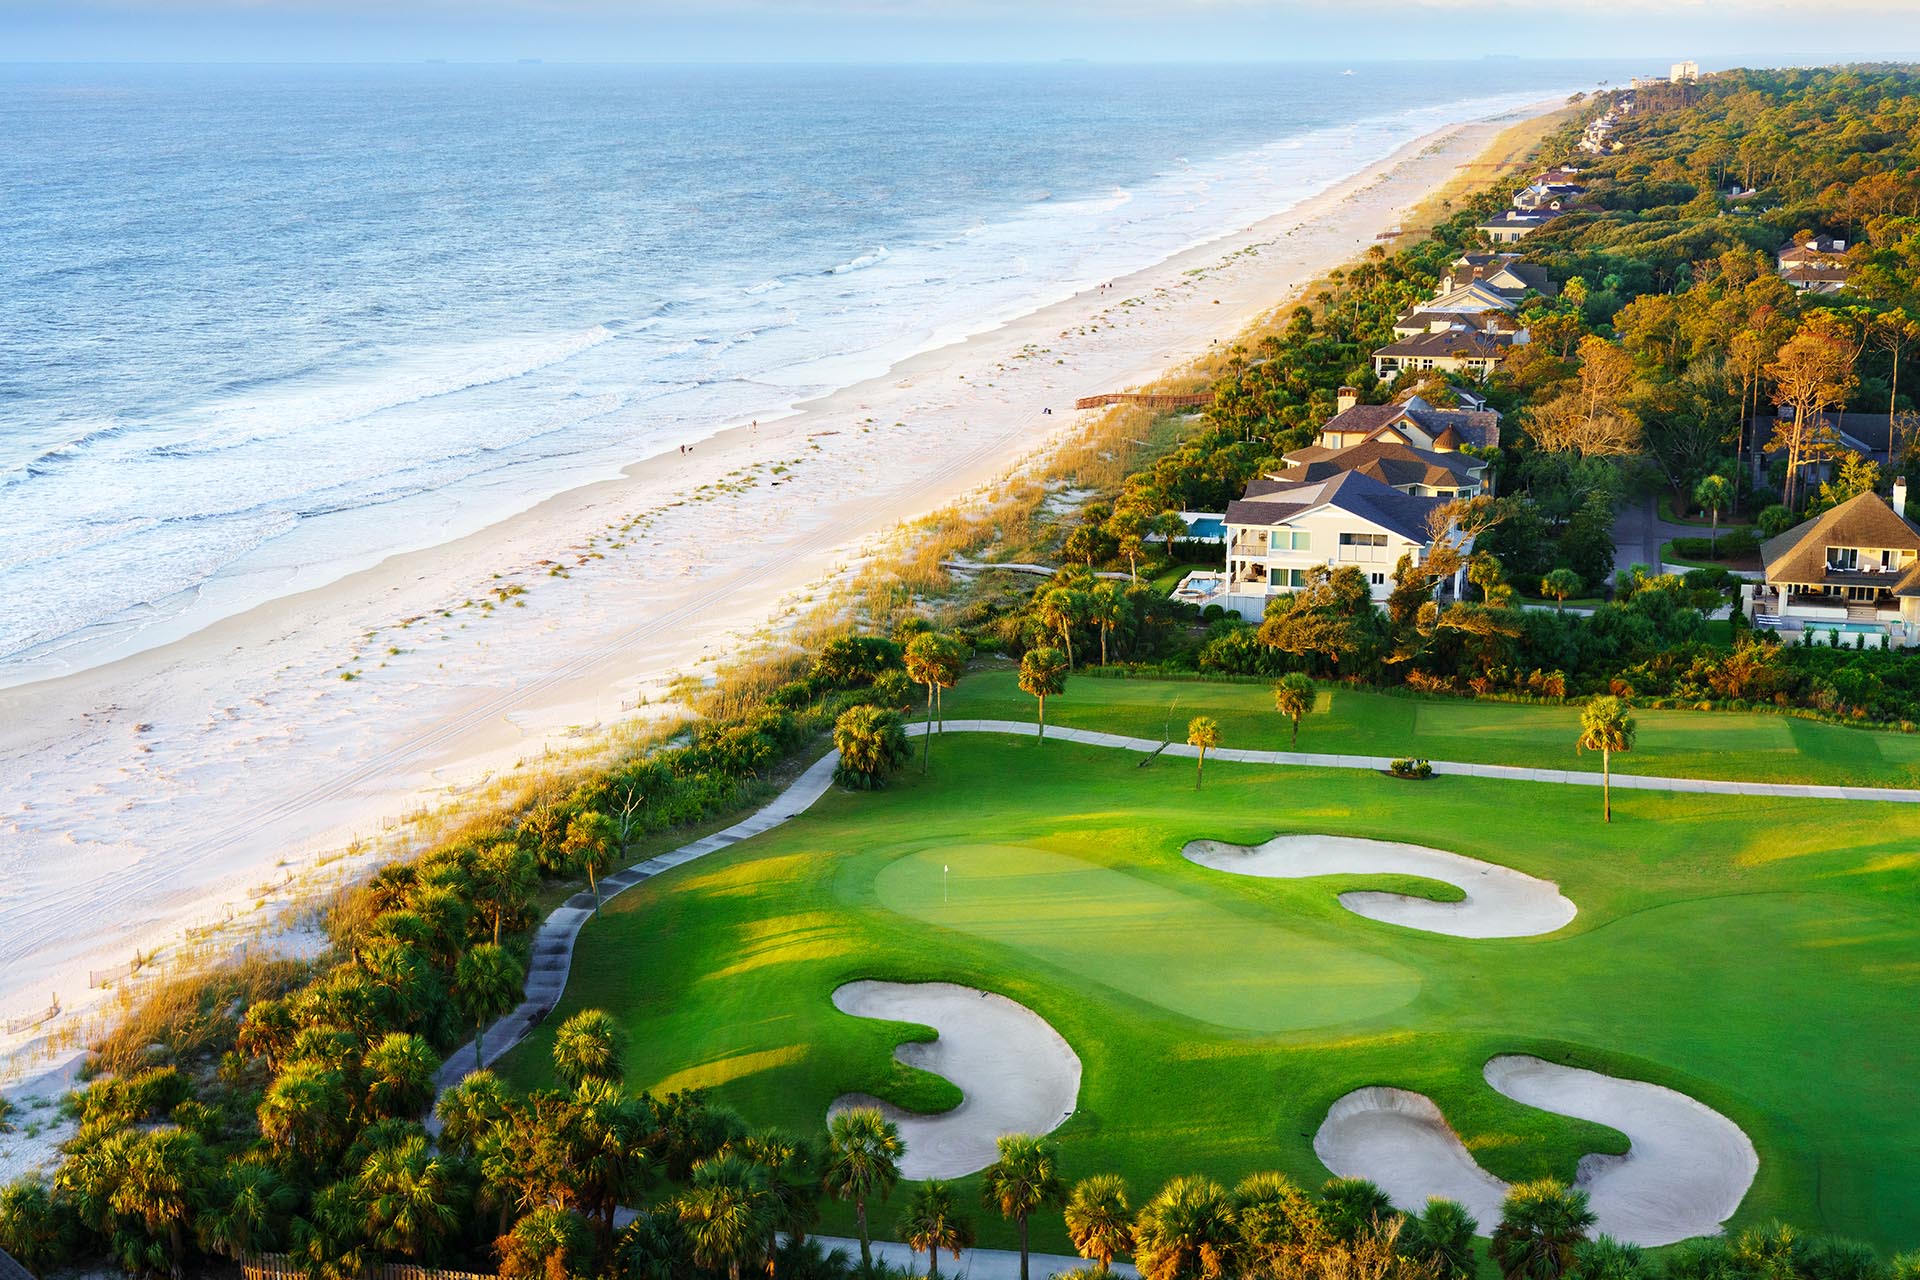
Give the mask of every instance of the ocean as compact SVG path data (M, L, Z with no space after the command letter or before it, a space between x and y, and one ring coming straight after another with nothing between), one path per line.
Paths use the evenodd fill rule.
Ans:
M1602 64L1489 61L1424 64L1224 66L603 67L551 66L0 67L0 517L0 685L47 676L162 640L259 602L470 531L636 460L884 372L891 364L1280 212L1447 121L1483 116L1623 74Z

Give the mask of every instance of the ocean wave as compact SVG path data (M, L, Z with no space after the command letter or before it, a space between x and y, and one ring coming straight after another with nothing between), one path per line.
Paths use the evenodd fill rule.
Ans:
M151 456L175 460L216 456L279 440L289 434L343 425L407 406L513 380L566 361L611 339L614 333L603 324L590 329L534 343L494 358L388 379L337 397L289 395L306 411L288 413L286 405L266 401L220 407L210 414L210 425L188 437L158 443L147 451ZM267 428L235 436L234 428L257 422Z
M873 250L832 268L826 273L832 275L842 275L872 267L886 260L892 256L886 246L878 246Z

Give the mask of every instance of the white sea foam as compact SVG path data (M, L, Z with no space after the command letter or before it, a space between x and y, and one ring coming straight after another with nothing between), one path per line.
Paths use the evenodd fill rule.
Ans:
M1542 96L1534 91L1459 103L1433 102L1333 127L1296 132L1234 155L1157 162L1143 179L928 221L822 269L764 259L704 274L694 262L676 276L671 296L629 297L624 317L608 307L591 323L401 343L359 337L330 356L312 334L262 339L314 347L312 358L156 412L99 413L0 476L0 592L31 603L0 617L0 685L10 682L9 658L34 658L92 628L153 626L158 601L207 621L270 594L317 584L385 554L467 531L638 457L699 437L727 422L772 418L797 402L884 372L900 358L969 335L1251 224L1357 171L1443 121L1490 114Z

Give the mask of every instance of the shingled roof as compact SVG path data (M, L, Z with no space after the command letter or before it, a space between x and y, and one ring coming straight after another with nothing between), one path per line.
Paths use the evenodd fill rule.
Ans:
M1464 329L1451 329L1438 332L1429 332L1399 339L1372 352L1375 357L1470 358L1497 360L1504 359L1511 346L1511 335L1482 333Z
M1226 520L1229 525L1271 526L1283 524L1314 509L1329 505L1421 545L1429 541L1428 513L1448 500L1408 495L1368 475L1349 470L1326 480L1299 485L1259 477L1249 485L1245 499L1227 504Z
M1376 405L1355 404L1323 424L1322 432L1375 434L1403 419L1409 420L1431 438L1438 439L1451 428L1462 443L1481 449L1497 447L1500 440L1500 413L1488 410L1438 409L1416 395L1402 404Z
M1323 480L1349 470L1370 476L1398 489L1411 484L1432 487L1471 487L1480 484L1473 465L1460 454L1423 450L1392 441L1370 441L1338 450L1313 445L1286 455L1289 467L1269 479L1279 483L1294 484Z
M1763 542L1761 552L1767 582L1801 586L1854 585L1878 581L1901 595L1920 595L1920 561L1896 577L1894 573L1837 572L1828 570L1826 552L1829 547L1900 550L1920 554L1920 528L1896 513L1886 500L1871 492L1856 495L1813 520Z

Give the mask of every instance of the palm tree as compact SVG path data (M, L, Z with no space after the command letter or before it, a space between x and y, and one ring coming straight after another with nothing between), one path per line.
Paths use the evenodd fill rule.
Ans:
M1733 486L1725 477L1717 474L1709 474L1700 479L1693 492L1693 499L1697 505L1710 511L1712 518L1712 543L1717 556L1717 526L1719 515L1731 502Z
M1088 620L1097 627L1100 639L1100 662L1103 667L1108 661L1109 641L1113 631L1127 619L1131 611L1131 605L1124 587L1116 581L1105 581L1098 584L1089 594Z
M691 1187L678 1198L678 1212L696 1265L705 1269L725 1271L730 1280L740 1280L743 1263L771 1264L769 1245L772 1240L777 1207L770 1192L767 1169L731 1151L695 1165Z
M1258 1171L1243 1178L1232 1192L1232 1210L1239 1243L1242 1274L1272 1280L1312 1272L1311 1262L1328 1243L1329 1234L1320 1212L1306 1191L1282 1173Z
M571 1087L578 1087L587 1080L620 1081L623 1073L621 1058L623 1036L611 1016L602 1010L592 1009L582 1011L563 1023L556 1035L552 1053L555 1072Z
M955 639L929 631L912 636L905 648L904 659L908 676L927 689L927 742L923 755L923 774L927 770L930 759L930 744L936 701L943 701L944 690L955 685L963 672L968 655L966 647Z
M938 649L938 661L933 670L935 685L935 709L939 730L944 733L944 693L946 689L955 687L965 672L967 663L972 655L967 645L957 638L949 636L943 636Z
M150 1238L164 1240L165 1255L175 1280L181 1276L185 1249L184 1228L204 1206L215 1179L214 1159L199 1135L176 1127L166 1127L132 1137L122 1149L124 1161L120 1176L109 1197L108 1207L115 1216L139 1221Z
M519 1002L525 975L524 967L513 953L494 943L480 943L462 955L455 968L452 994L457 1008L475 1024L476 1071L484 1067L483 1038L486 1025L510 1012Z
M1559 1280L1573 1268L1578 1248L1597 1219L1590 1208L1588 1194L1550 1178L1512 1186L1504 1202L1501 1220L1491 1238L1489 1253L1506 1280Z
M1578 594L1584 585L1584 581L1579 574L1568 568L1560 567L1552 570L1542 578L1540 586L1542 594L1556 600L1556 613L1563 612L1565 600Z
M428 1259L460 1224L462 1213L456 1175L449 1161L431 1150L423 1138L413 1137L396 1147L379 1150L369 1156L355 1180L357 1196L365 1207L364 1236L377 1247L420 1261Z
M1311 678L1295 671L1284 676L1273 686L1272 692L1276 711L1291 721L1290 749L1297 749L1298 732L1301 719L1312 711L1316 696Z
M1389 1224L1396 1216L1390 1198L1378 1185L1364 1178L1341 1177L1328 1180L1321 1189L1322 1217L1333 1237L1351 1245L1367 1237L1377 1235L1380 1228Z
M1145 1280L1220 1280L1235 1273L1238 1238L1233 1208L1222 1186L1201 1175L1175 1178L1141 1209L1135 1225L1135 1263Z
M833 777L839 785L856 790L879 789L885 785L887 777L910 758L910 750L898 714L891 710L863 703L843 711L834 723L833 738L839 758Z
M196 1230L202 1248L236 1261L274 1249L279 1241L279 1232L299 1202L298 1195L273 1168L262 1164L228 1164L214 1206L199 1217Z
M923 775L929 771L933 720L933 706L935 695L935 672L939 639L937 633L926 631L912 636L904 647L903 658L907 675L926 689L926 708L923 736Z
M491 917L493 944L499 944L503 918L523 910L537 882L537 868L532 856L515 844L498 843L482 848L474 858L471 871L476 904Z
M897 1227L911 1249L927 1251L929 1259L928 1280L938 1280L938 1255L945 1249L957 1263L965 1249L972 1247L976 1236L971 1221L957 1209L951 1185L943 1180L931 1179L918 1186L903 1212Z
M595 900L595 915L599 914L601 903L597 880L613 863L619 850L619 841L615 824L608 814L594 809L575 815L568 824L562 846L562 853L569 865L585 871Z
M1474 1250L1474 1237L1478 1230L1478 1223L1465 1207L1453 1200L1433 1196L1423 1212L1410 1218L1400 1241L1403 1252L1432 1268L1436 1280L1473 1280L1478 1265Z
M353 1110L343 1072L323 1061L305 1060L290 1063L270 1085L256 1111L262 1135L273 1145L310 1164L319 1164L335 1156L345 1144Z
M1132 1249L1132 1223L1127 1185L1122 1177L1112 1174L1101 1174L1082 1180L1075 1185L1066 1202L1064 1216L1066 1228L1078 1254L1095 1262L1101 1276L1109 1272L1114 1258Z
M1575 1270L1581 1280L1651 1280L1655 1272L1641 1248L1603 1234L1578 1245L1575 1252ZM1877 1262L1869 1254L1864 1263L1854 1274L1868 1276L1875 1274L1878 1269ZM1814 1269L1789 1262L1781 1271L1786 1274L1808 1274ZM1736 1264L1727 1270L1738 1273L1741 1269Z
M1205 755L1208 750L1218 747L1221 739L1219 725L1212 717L1198 716L1189 722L1187 743L1198 749L1196 776L1196 790L1201 789Z
M502 1259L498 1274L504 1280L573 1280L594 1274L595 1235L583 1216L569 1209L541 1207L519 1219L510 1233L495 1242Z
M434 1110L441 1123L440 1142L442 1147L471 1157L480 1139L509 1116L511 1097L502 1081L491 1071L477 1070L441 1094Z
M833 1116L829 1123L827 1165L823 1183L829 1195L855 1204L863 1272L871 1272L870 1236L867 1205L874 1197L884 1202L900 1179L899 1162L906 1152L897 1127L875 1107L850 1108Z
M818 1155L812 1144L803 1139L790 1139L775 1130L767 1130L746 1138L739 1146L742 1153L766 1170L773 1212L773 1232L785 1234L790 1242L803 1242L819 1217L820 1176L818 1169ZM778 1249L778 1238L769 1237L769 1257Z
M435 1093L434 1079L441 1062L423 1037L394 1031L368 1049L363 1057L362 1067L367 1109L372 1115L382 1117L418 1116L430 1105Z
M1086 592L1070 587L1058 587L1044 593L1036 603L1036 614L1043 624L1055 630L1061 635L1069 669L1074 665L1072 638L1072 628L1087 617L1090 607L1090 597Z
M1021 1257L1020 1280L1028 1280L1028 1223L1032 1212L1063 1203L1066 1189L1057 1171L1057 1151L1053 1144L1032 1134L1009 1134L997 1139L998 1159L983 1172L982 1192L986 1204L1017 1223Z
M1063 694L1067 680L1067 664L1060 650L1043 647L1031 650L1022 656L1018 676L1018 683L1021 690L1036 698L1038 704L1037 737L1044 739L1044 711L1046 698Z
M1632 751L1637 731L1636 723L1620 698L1608 695L1592 698L1582 710L1579 750L1599 750L1603 758L1603 812L1605 821L1611 823L1610 792L1610 758L1612 753Z

